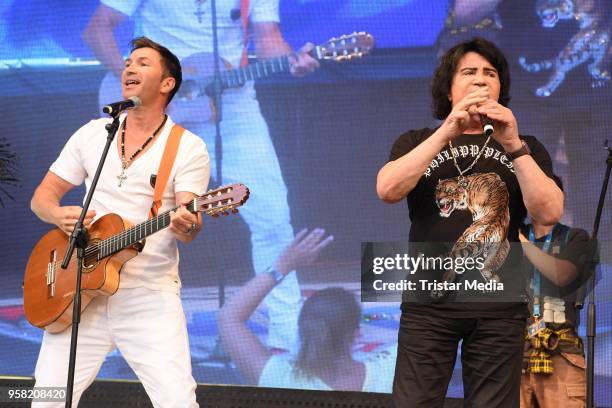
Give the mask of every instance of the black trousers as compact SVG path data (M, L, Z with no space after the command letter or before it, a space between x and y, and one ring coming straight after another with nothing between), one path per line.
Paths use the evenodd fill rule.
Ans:
M442 407L455 362L459 341L463 340L461 350L465 408L510 408L519 407L522 356L524 339L525 319L519 318L456 318L451 315L418 315L414 313L402 312L398 338L398 351L393 388L393 400L396 408L433 408Z

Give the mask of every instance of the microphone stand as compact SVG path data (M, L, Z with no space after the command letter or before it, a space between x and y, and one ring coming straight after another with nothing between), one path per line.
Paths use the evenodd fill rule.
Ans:
M596 272L596 266L592 274L587 283L587 290L589 295L589 299L587 311L587 404L587 408L594 408L594 356L595 348L596 326L595 292ZM609 152L606 161L607 165L598 204L591 240L595 241L597 236L611 172L612 166L612 147L608 146L608 140L604 144L604 148Z
M216 0L211 0L211 12L214 67L213 82L206 90L208 95L212 100L215 112L213 116L215 123L215 153L216 173L215 178L218 185L222 185L223 181L222 176L222 142L221 131L222 109L222 98L223 86L220 68L220 59L218 39L218 31L216 5ZM220 272L217 273L218 287L218 300L219 309L225 304L225 275ZM215 346L210 355L210 358L229 361L226 354L223 350L219 337L217 337Z
M221 128L220 128L222 117L222 95L223 87L220 69L220 60L218 40L217 14L216 11L216 0L211 0L212 37L213 43L214 77L211 96L213 100L213 105L215 109L215 146L216 180L219 185L223 185L222 172L222 147ZM225 302L225 279L223 273L218 273L218 286L219 308L221 308Z
M78 333L78 327L80 322L81 310L81 280L83 264L85 260L85 250L88 245L88 236L83 224L84 219L90 205L90 203L109 150L119 126L119 111L113 117L113 121L105 126L108 133L106 144L103 151L95 174L93 178L80 215L70 236L69 244L61 265L62 269L67 269L75 248L77 249L77 255L76 259L77 265L75 294L73 300L72 323L72 327L69 360L65 408L72 408L72 402L75 370Z

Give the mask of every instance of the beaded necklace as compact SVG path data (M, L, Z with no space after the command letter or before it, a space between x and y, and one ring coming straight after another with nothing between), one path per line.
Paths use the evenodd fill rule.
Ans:
M164 118L160 126L156 129L152 135L147 138L147 139L139 149L135 151L129 159L125 159L125 132L127 121L127 116L123 123L121 135L121 157L122 169L121 174L117 177L119 181L118 187L121 187L123 183L127 178L126 171L129 165L134 159L155 137L163 127L167 119L167 115L164 115Z

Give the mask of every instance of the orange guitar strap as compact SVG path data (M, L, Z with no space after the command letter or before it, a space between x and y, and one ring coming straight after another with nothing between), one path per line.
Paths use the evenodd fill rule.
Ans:
M248 65L248 57L247 53L249 36L248 35L249 11L249 0L241 0L240 5L241 18L243 29L243 51L240 66L242 67Z
M176 123L172 128L166 144L160 164L155 182L155 187L152 206L150 210L149 218L156 216L162 203L163 193L175 160L181 138L185 129Z

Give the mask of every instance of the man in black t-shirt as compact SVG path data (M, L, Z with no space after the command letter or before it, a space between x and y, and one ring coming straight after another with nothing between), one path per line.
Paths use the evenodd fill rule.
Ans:
M559 223L553 226L544 226L533 220L532 224L522 226L519 237L530 266L530 288L531 294L529 327L525 345L523 372L521 383L521 408L552 408L584 405L586 398L586 376L583 344L578 334L579 315L576 304L579 289L589 277L596 250L594 242L589 240L588 233L582 229L574 228Z
M500 50L490 42L478 38L451 48L443 57L434 75L432 88L434 116L444 120L441 127L407 132L396 141L391 151L390 160L378 173L377 192L382 201L393 203L407 199L411 222L410 243L451 243L449 257L484 257L486 266L469 277L475 282L506 286L500 291L491 293L457 291L445 297L430 293L435 303L412 302L404 297L398 340L398 353L392 398L397 407L442 407L455 362L458 343L462 340L462 363L466 407L518 407L525 320L528 314L526 289L519 248L509 246L511 242L518 242L518 230L527 213L544 225L553 225L560 219L563 209L563 194L552 179L552 162L544 147L533 137L519 135L516 119L508 107L510 79L507 62ZM441 279L451 282L468 281L456 268L447 271ZM483 133L482 116L493 120L494 132L489 137Z

